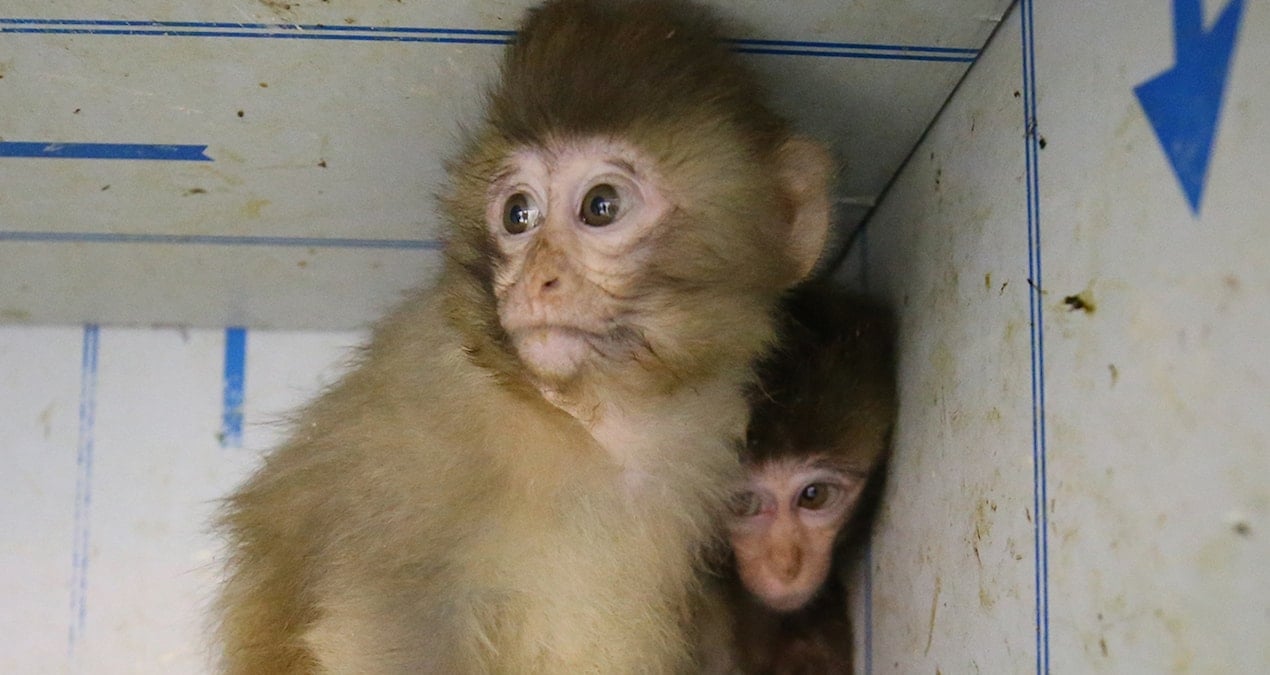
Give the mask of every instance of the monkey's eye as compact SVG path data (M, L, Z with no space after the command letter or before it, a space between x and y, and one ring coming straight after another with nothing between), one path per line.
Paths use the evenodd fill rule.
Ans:
M734 515L738 517L751 517L756 515L760 512L762 504L759 496L753 492L748 491L738 493L733 496L730 505L731 510Z
M824 507L828 502L833 493L838 488L828 483L819 482L809 484L803 488L798 497L798 507L803 509L812 510L818 510Z
M509 234L520 234L537 226L540 216L540 211L531 198L524 193L518 192L507 199L503 211L503 227Z
M613 223L619 215L621 201L617 190L610 184L598 184L590 189L583 200L580 211L580 217L585 224L594 227L602 227Z

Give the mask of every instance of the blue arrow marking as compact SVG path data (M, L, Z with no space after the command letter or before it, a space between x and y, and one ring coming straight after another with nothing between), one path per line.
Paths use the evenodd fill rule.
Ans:
M191 161L214 161L205 154L207 146L203 145L128 144L106 143L61 143L39 142L10 142L0 141L0 157L88 159Z
M1174 0L1175 64L1172 68L1137 86L1135 92L1185 193L1193 214L1198 215L1202 198L1225 87L1243 7L1243 0L1231 0L1209 33L1203 30L1202 0Z

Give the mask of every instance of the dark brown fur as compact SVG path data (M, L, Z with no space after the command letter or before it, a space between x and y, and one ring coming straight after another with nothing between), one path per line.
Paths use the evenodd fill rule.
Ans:
M818 282L799 288L784 300L784 339L776 351L759 365L760 386L754 391L754 403L743 460L747 464L758 464L788 456L802 457L818 453L840 458L846 463L870 472L886 454L889 434L895 418L894 325L890 311L863 298Z
M860 542L881 484L877 476L885 462L895 417L894 330L890 314L879 306L826 286L812 285L793 294L786 301L785 339L777 352L763 363L742 461L753 471L760 470L764 463L789 457L804 458L818 454L831 460L843 470L865 476L865 493L849 522L839 533L833 554L837 570L808 604L788 614L774 611L752 596L733 574L725 577L727 603L733 620L732 644L734 664L742 673L777 675L849 675L852 671L852 640L842 568Z
M831 576L819 595L803 608L788 614L774 612L750 595L737 584L730 586L729 602L736 618L734 630L734 646L739 672L748 675L853 675L853 649L851 625L847 614L846 593L839 576Z
M761 158L775 152L788 133L784 123L766 107L767 96L718 35L718 18L704 8L673 0L635 3L618 0L568 0L532 9L504 63L504 84L491 99L491 121L511 142L539 146L551 135L578 136L634 133L635 137L664 136L666 119L708 120L709 125L723 124L733 143L739 139ZM703 126L690 121L682 129L701 131Z

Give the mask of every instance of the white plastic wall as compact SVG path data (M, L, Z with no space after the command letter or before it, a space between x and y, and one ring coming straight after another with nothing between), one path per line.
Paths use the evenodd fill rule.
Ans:
M1270 671L1270 542L1270 457L1267 453L1268 362L1257 346L1270 337L1269 173L1257 154L1270 146L1270 7L1250 0L1085 2L1068 0L1017 6L886 195L843 273L894 303L901 317L901 416L878 534L856 584L860 673L1253 673ZM335 377L363 322L427 272L426 186L449 145L450 118L469 113L472 99L437 97L438 84L478 80L498 47L203 37L11 33L0 23L0 141L207 143L214 163L182 166L0 157L0 315L12 321L195 323L207 329L9 325L0 328L0 620L1 673L191 673L207 671L202 622L218 552L205 527L216 502L278 438L277 419ZM858 58L756 55L761 67L816 84L783 93L786 106L828 111L801 118L807 128L832 133L862 182L848 192L867 202L887 180L872 162L897 164L967 64ZM1202 200L1193 212L1134 88L1173 66L1173 7L1202 7L1208 27L1229 7L1243 8ZM1 13L14 18L274 23L508 28L524 3L293 3L87 2L12 0ZM1004 3L796 3L734 3L763 27L762 37L971 48L979 46ZM1180 122L1165 137L1184 140L1197 131Z
M217 548L208 528L215 503L255 464L256 452L278 441L282 415L336 377L345 349L359 338L358 334L251 332L242 357L225 348L231 331L165 329L0 327L0 389L6 409L0 427L4 490L0 490L0 632L0 673L195 673L207 671L205 610L217 573ZM246 420L241 439L235 438L239 417ZM233 406L247 392L242 408Z
M5 0L0 10L0 321L35 323L169 324L317 330L356 330L397 302L400 292L430 278L440 256L433 195L441 189L442 161L456 150L461 123L478 115L482 91L524 8L536 0L392 1L381 0L200 2L196 0ZM827 140L852 164L843 185L845 223L856 222L878 195L975 57L1010 0L854 0L849 8L827 1L715 0L743 23L734 36L756 68L770 77L780 107L804 130Z
M863 644L866 673L1270 673L1270 374L1270 172L1263 158L1270 144L1270 4L1244 1L1022 2L1003 25L882 202L846 275L888 299L901 315L900 411L894 461L868 568L861 576L861 610L872 618ZM1205 174L1206 130L1216 128ZM1220 116L1203 115L1220 100Z
M277 419L330 381L363 325L395 302L401 290L427 280L439 257L432 198L462 122L477 113L480 92L527 1L390 2L367 0L208 3L189 0L7 0L0 9L0 323L0 433L0 600L0 673L192 673L206 671L204 612L215 578L217 549L206 528L215 504L278 438ZM1008 5L1008 0L973 0L953 6L924 0L859 0L846 12L837 2L717 1L756 32L735 35L757 69L771 78L780 105L801 129L828 140L852 164L843 185L845 227L865 213L971 63Z

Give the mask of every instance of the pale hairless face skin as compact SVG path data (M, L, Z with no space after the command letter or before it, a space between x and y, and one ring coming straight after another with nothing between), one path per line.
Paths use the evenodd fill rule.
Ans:
M637 330L627 324L638 317L625 299L635 294L631 286L648 256L648 244L669 208L652 161L628 144L596 138L559 143L551 147L524 149L512 155L491 184L486 219L505 262L496 273L494 285L500 322L508 332L522 362L537 376L548 383L572 378L587 360L621 358L623 353L638 349Z
M818 454L807 457L775 460L750 467L750 481L737 499L729 533L739 575L745 587L771 609L782 612L794 611L806 605L824 584L831 568L834 545L838 534L851 514L862 490L865 479L826 462Z

